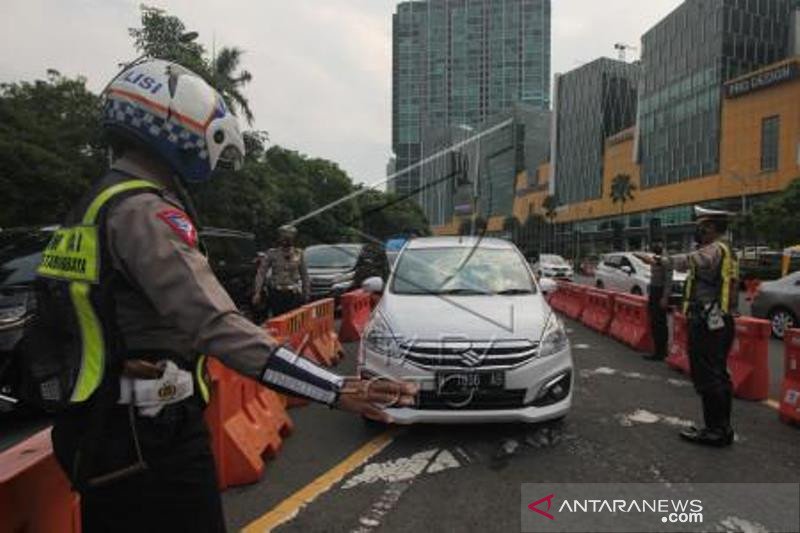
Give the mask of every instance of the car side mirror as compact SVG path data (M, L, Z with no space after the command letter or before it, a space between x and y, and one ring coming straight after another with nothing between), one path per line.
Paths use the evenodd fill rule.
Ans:
M539 282L539 286L543 294L547 295L552 293L558 290L558 286L556 282L549 278L542 278Z
M361 288L366 292L372 294L382 294L384 287L384 283L382 278L376 276L365 279L362 283Z
M630 275L634 272L633 271L632 267L626 265L621 267L621 270L627 274Z

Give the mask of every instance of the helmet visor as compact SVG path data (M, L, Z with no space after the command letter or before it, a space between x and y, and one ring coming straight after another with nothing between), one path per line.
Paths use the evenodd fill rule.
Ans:
M241 169L243 162L243 154L238 148L232 145L228 145L223 149L218 158L217 164L217 168L225 170L237 170Z

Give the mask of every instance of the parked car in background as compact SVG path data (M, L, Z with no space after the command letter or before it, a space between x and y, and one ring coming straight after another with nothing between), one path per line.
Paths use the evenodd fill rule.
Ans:
M28 330L28 326L36 317L36 301L34 291L34 282L43 251L57 226L44 228L3 230L0 234L0 394L13 398L19 398L20 381L17 346ZM253 234L216 228L206 228L200 231L199 237L212 269L239 308L246 313L249 309L255 269L255 244Z
M595 284L598 288L644 296L648 294L651 276L650 266L640 260L631 252L617 252L604 255L595 271ZM687 273L673 272L673 278L670 299L672 303L678 303L682 299Z
M553 254L541 254L538 261L533 266L534 271L539 278L543 277L556 279L571 280L574 276L574 269L563 257Z
M525 259L512 243L494 238L434 237L414 239L403 249L385 287L379 277L364 281L364 289L384 293L364 332L359 357L359 372L364 379L378 376L416 381L421 387L415 407L386 409L393 420L400 424L423 422L436 423L537 422L565 417L571 406L573 375L571 349L562 323L546 302ZM544 279L542 285L553 284L552 280Z
M355 269L358 258L362 251L363 244L325 244L309 246L304 251L304 259L309 275L311 287L310 291L312 300L330 297L336 297L352 289L355 276Z
M20 377L16 357L16 349L36 315L36 302L33 284L36 278L36 270L41 260L42 252L49 240L55 228L3 230L0 234L0 394L12 398L18 398L19 382ZM0 410L13 408L12 404L0 400Z
M772 335L778 339L782 339L786 330L800 325L798 318L800 314L800 272L795 272L775 281L762 282L753 300L751 308L752 315L757 318L768 319L771 323Z

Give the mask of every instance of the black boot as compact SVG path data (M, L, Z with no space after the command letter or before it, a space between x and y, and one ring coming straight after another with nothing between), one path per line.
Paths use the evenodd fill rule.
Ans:
M733 431L726 432L718 429L711 429L707 428L699 429L693 427L680 431L680 437L689 442L702 445L716 447L725 447L731 445L734 439Z

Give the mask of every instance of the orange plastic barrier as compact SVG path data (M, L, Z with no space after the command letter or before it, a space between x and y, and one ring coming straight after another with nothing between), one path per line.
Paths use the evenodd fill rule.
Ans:
M291 433L293 425L286 412L283 403L276 393L247 378L240 376L214 359L208 359L206 368L211 384L211 400L205 414L211 437L212 449L214 453L220 489L257 482L263 473L264 467L263 456L276 454L281 446L283 438Z
M65 532L81 532L79 497L71 491L69 483L53 456L49 428L0 454L0 532L5 533L17 532L34 533Z
M598 289L587 289L585 292L585 304L581 319L582 323L588 327L600 333L606 333L613 319L614 313L614 293Z
M673 320L672 337L669 346L669 354L665 361L667 365L686 374L690 374L690 364L688 354L688 332L687 319L685 315L681 313L673 313Z
M341 321L339 333L339 339L343 342L351 342L358 341L369 319L371 312L371 295L360 289L343 294L340 299L341 309Z
M768 352L771 330L770 321L746 317L740 317L735 319L735 339L728 358L728 367L733 385L734 395L740 398L751 400L763 400L769 397L769 375Z
M787 423L800 424L800 329L793 329L786 331L784 338L785 348L784 371L784 377L782 383L781 390L779 414L781 420Z
M333 299L329 298L314 302L305 306L309 314L309 326L310 336L307 348L307 352L313 360L324 366L330 367L338 364L343 352L335 328L335 319L334 315L335 303Z
M310 328L312 321L312 311L306 306L273 318L268 321L266 325L269 332L275 339L282 343L286 343L299 354L320 363L316 358L311 347L311 339L312 333ZM310 401L298 397L281 395L285 406L292 407L299 407L308 405Z
M556 310L573 319L579 320L583 312L585 304L585 297L586 287L568 282L557 281L558 289L553 295L549 303Z
M614 315L608 331L610 336L642 352L652 353L654 346L650 325L647 298L632 295L618 294L614 300Z

